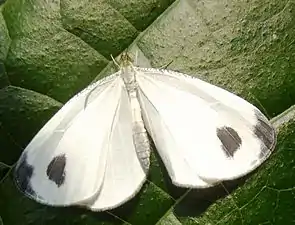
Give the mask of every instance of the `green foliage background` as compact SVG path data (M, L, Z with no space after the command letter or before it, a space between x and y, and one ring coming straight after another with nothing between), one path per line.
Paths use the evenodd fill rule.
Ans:
M295 224L295 121L295 111L293 107L295 100L295 0L116 0L8 0L1 2L0 8L0 162L0 224L9 225L48 225L52 224L97 225L125 224L144 225L192 225L241 224L266 225ZM28 199L17 191L11 179L11 169L25 146L50 117L72 96L95 80L114 72L109 54L118 55L128 46L132 53L137 50L139 54L139 65L157 67L173 62L168 68L197 76L240 95L257 106L270 118L277 117L272 120L278 132L278 141L276 150L272 157L251 176L206 190L192 190L176 188L172 185L162 164L157 155L153 153L149 179L136 198L119 208L110 212L96 213L77 208L55 208L43 206Z

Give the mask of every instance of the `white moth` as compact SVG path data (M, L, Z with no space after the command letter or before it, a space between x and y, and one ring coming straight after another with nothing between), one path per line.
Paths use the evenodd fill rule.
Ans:
M149 145L147 131L152 139L173 183L177 186L193 188L203 188L212 186L225 180L231 180L242 176L254 170L268 158L273 150L276 142L276 132L267 119L256 107L239 97L223 89L184 74L163 69L141 68L133 66L127 54L122 54L120 71L89 86L71 99L55 114L37 134L25 149L16 166L15 179L18 188L29 197L43 204L57 206L82 205L94 211L111 209L123 204L134 196L140 189L146 179L149 165Z

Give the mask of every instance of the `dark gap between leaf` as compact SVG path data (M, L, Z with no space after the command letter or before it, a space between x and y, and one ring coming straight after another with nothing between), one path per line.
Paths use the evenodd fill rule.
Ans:
M243 177L235 180L228 181L224 181L223 183L216 186L204 189L193 189L183 198L181 202L174 207L174 212L177 216L182 217L192 216L195 217L201 216L210 206L218 200L224 198L229 195L239 187L243 185L246 181L254 172L253 172Z

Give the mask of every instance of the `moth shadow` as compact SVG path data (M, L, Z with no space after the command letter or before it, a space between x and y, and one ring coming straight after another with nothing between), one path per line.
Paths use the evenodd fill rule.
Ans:
M126 202L122 205L118 207L108 211L110 212L110 213L119 217L126 220L132 215L134 214L134 213L137 209L138 205L140 205L141 196L143 195L143 191L144 187L142 187L140 191L132 198ZM146 185L145 183L144 186Z
M174 208L174 212L176 215L181 217L190 216L196 217L201 215L213 204L220 199L222 199L228 196L235 190L240 186L244 184L248 176L236 180L221 182L223 183L213 187L202 189L191 189L185 196Z
M132 215L136 209L140 200L141 193L141 191L138 193L131 199L122 205L116 208L110 210L102 211L91 211L88 209L82 206L59 207L52 208L49 210L53 210L56 213L65 218L70 218L77 217L78 215L79 219L81 219L87 221L100 221L109 222L112 224L121 224L122 221L118 218L126 219Z
M101 212L90 211L90 210L83 207L71 206L69 207L47 207L46 214L46 218L54 218L55 221L58 217L59 222L65 223L66 224L70 221L78 221L82 222L86 224L90 223L94 223L96 221L101 221L108 222L112 224L119 224L120 220L114 217L105 211Z
M215 186L207 188L201 189L195 189L183 188L175 186L172 182L166 168L159 155L156 150L155 153L164 181L168 194L172 196L176 200L180 198L185 195L180 201L179 203L175 205L173 210L175 215L181 217L186 217L190 216L193 217L197 217L204 213L209 207L217 201L226 197L229 195L239 187L243 185L249 177L253 175L256 171L256 170L238 179L223 182Z

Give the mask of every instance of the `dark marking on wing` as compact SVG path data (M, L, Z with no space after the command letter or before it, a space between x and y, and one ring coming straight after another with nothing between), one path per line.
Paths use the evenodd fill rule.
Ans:
M254 127L254 134L261 140L262 144L261 151L259 155L259 158L263 158L271 153L274 149L276 142L276 135L275 130L268 120L258 111L256 111L255 114L257 118L258 122L257 123Z
M227 157L233 157L233 156L237 150L238 150L242 143L242 141L240 137L236 131L232 128L231 127L223 126L225 127L217 128L217 135L220 140L222 143L222 147Z
M21 157L19 162L15 169L14 175L14 179L16 183L18 188L23 192L27 194L32 196L36 196L36 194L34 190L32 188L30 181L34 171L34 167L33 166L28 164L27 159L27 152L24 152L24 153Z
M65 174L66 176L64 169L65 171L66 159L65 154L60 154L62 155L55 156L49 164L47 168L46 174L51 181L55 182L58 187L59 187L64 183L65 179Z

